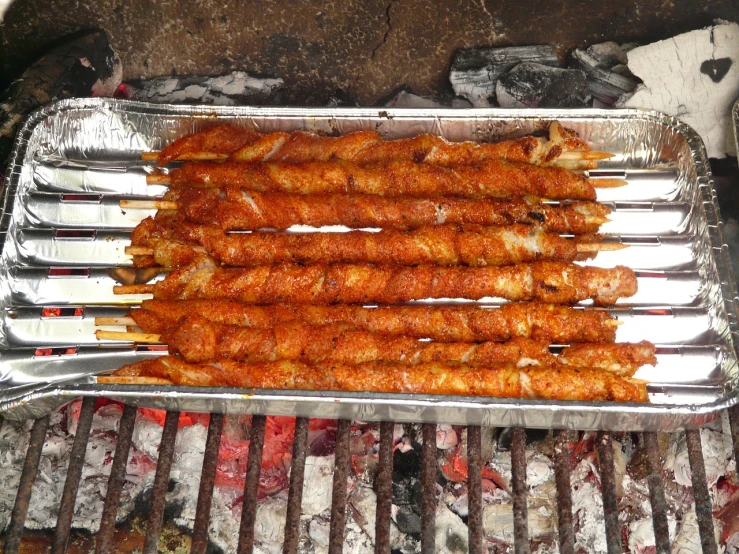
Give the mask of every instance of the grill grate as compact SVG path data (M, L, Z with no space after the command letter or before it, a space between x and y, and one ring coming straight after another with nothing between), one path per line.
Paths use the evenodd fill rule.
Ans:
M126 407L123 412L95 552L114 552L115 521L136 419L136 408ZM96 401L89 398L83 401L60 507L58 522L52 545L52 552L65 552L70 534L74 506ZM19 552L24 525L49 423L48 415L34 422L9 527L5 536L4 553L11 554ZM144 548L145 553L156 552L163 521L166 495L180 413L167 412L162 433ZM224 418L223 414L212 414L209 423L191 550L194 554L206 552L211 503ZM347 485L350 468L351 421L339 420L337 429L329 543L329 553L342 552L347 505ZM256 513L266 420L265 416L253 416L238 547L239 554L253 551ZM380 426L380 449L375 483L377 502L375 552L389 552L392 496L393 446L394 423L384 421ZM570 475L570 447L573 436L572 431L557 431L554 438L555 483L557 488L559 547L562 554L574 553L574 537ZM289 554L297 553L305 465L308 448L308 418L297 418L295 429L283 552ZM422 430L421 472L422 510L421 550L425 553L435 551L436 477L436 426L424 423ZM514 549L517 554L530 553L526 497L526 430L514 427L511 438ZM638 435L646 453L647 473L657 554L670 554L665 494L657 434L646 432ZM714 535L711 501L707 484L699 431L687 431L686 436L701 543L704 554L717 554L718 548ZM596 444L600 469L608 554L623 552L611 434L600 432ZM483 552L482 495L482 436L480 427L467 427L469 519L469 551L475 554ZM739 407L729 413L735 454L739 450Z

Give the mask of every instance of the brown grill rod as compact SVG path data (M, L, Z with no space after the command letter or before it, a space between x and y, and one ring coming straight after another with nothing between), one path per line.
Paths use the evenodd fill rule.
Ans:
M208 546L208 532L210 520L210 514L218 460L224 416L222 413L211 413L204 455L199 491L197 503L190 554L205 554Z
M610 433L601 432L597 434L596 445L601 471L601 487L606 535L607 550L609 554L622 554L621 530L618 518L618 504L612 441Z
M482 435L480 426L468 426L467 431L467 442L468 476L467 482L468 492L468 548L470 554L482 554L483 550L482 489Z
M290 475L286 515L285 537L283 547L283 554L297 554L300 529L300 520L302 508L302 498L308 442L308 432L309 422L308 418L296 418Z
M3 552L7 554L18 554L25 521L27 516L32 489L37 473L43 447L49 423L49 415L35 420L29 436L29 442L16 497L5 541Z
M394 422L390 421L380 423L380 440L378 458L378 470L375 480L376 500L375 547L375 554L385 554L390 551L390 535L392 500L393 443Z
M239 530L239 541L237 549L238 554L252 553L254 546L254 529L256 521L257 504L259 489L259 479L261 470L266 422L266 416L255 415L252 419L249 440L249 449L245 479L241 518Z
M647 458L648 481L656 548L656 554L671 554L667 513L667 506L665 496L661 462L659 452L658 438L656 433L646 432L642 434Z
M512 428L511 433L511 455L512 475L511 484L513 499L514 548L515 554L531 554L528 530L528 516L526 482L526 439L525 430L521 428Z
M96 538L95 554L104 554L115 551L115 546L113 540L117 515L122 488L125 481L127 465L137 413L137 409L133 406L126 405L121 416L117 438L117 442L106 493L99 531Z
M739 467L739 405L736 405L728 410L730 425L731 432L734 448L734 454L737 467Z
M712 505L708 489L704 462L702 452L700 430L687 430L686 436L688 455L692 478L692 486L695 503L695 508L703 554L717 554L718 550L715 538L712 511Z
M349 474L351 421L342 419L338 421L336 440L334 473L333 478L331 516L329 532L329 545L328 550L329 554L342 554L344 541L344 532L346 520L347 488L347 482Z
M89 440L94 410L97 399L93 397L85 397L82 401L81 409L69 462L65 483L63 491L51 549L51 554L61 554L65 552L71 531L75 502L83 468L86 449Z
M155 477L152 492L152 500L143 550L143 554L156 554L158 550L158 543L161 532L170 472L171 468L180 413L176 411L168 411L166 415L162 433Z
M421 505L421 554L435 554L436 484L436 474L437 468L436 453L436 424L426 424L422 425L422 443L420 477L422 490Z
M573 525L572 500L572 492L570 474L570 450L569 446L571 431L563 430L555 433L554 460L554 466L557 495L558 523L558 538L560 554L574 554L575 549L574 545L575 541Z

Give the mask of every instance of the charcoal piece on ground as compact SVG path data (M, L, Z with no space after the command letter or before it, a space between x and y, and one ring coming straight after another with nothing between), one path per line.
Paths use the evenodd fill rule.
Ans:
M456 52L451 67L449 79L456 95L467 99L476 107L488 107L494 104L496 84L499 77L515 66L523 62L531 62L553 67L560 67L559 59L551 46L547 45L534 46L493 48L464 49Z
M121 81L122 73L122 66L117 54L112 47L104 30L96 30L76 37L55 48L43 56L32 65L0 95L0 174L12 146L12 142L17 128L28 113L42 105L55 99L95 96L112 96Z
M185 77L161 77L129 84L126 92L131 99L160 103L208 104L223 105L262 104L279 104L283 83L282 79L264 79L253 77L242 71L235 71L227 75L216 77L189 76Z
M583 71L586 75L587 80L588 92L591 96L606 105L613 105L622 95L634 91L639 81L632 77L624 64L627 51L620 47L615 43L603 43L603 45L594 45L586 50L580 49L575 50L571 56L569 67ZM616 45L606 48L605 45Z
M518 65L499 79L496 85L496 99L502 108L571 107L582 107L587 105L588 96L587 91L587 82L585 73L579 70L555 68L540 64L526 62Z
M598 67L605 69L610 69L618 65L626 65L628 62L628 52L638 46L636 43L627 43L619 44L613 41L609 41L601 43L595 44L587 48L586 52L590 56L597 62Z

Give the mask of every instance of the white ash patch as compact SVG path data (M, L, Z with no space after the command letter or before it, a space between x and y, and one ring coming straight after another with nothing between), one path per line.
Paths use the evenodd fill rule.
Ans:
M310 456L306 458L303 495L302 502L302 514L311 516L319 514L330 509L331 505L333 480L334 460L334 455L322 457Z
M633 93L621 99L618 105L624 107L634 107L658 110L677 117L692 127L701 135L710 157L722 158L736 153L732 130L731 110L739 88L739 27L737 23L719 22L715 25L683 34L644 46L635 48L628 53L628 67L632 73L644 81Z
M4 530L9 523L10 517L15 500L29 439L29 434L33 421L21 422L5 421L0 430L0 530Z
M720 477L735 470L735 462L732 458L732 446L729 434L705 428L700 431L702 450L706 472L706 476L709 488L714 487ZM692 474L690 469L686 439L684 434L678 433L673 436L666 454L664 468L674 472L675 481L679 484L687 487L692 486Z

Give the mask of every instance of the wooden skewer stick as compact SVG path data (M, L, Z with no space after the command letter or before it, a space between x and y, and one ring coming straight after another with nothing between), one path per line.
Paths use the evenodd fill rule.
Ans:
M139 294L153 294L154 290L154 285L144 284L136 284L134 285L118 285L113 287L114 295Z
M120 200L120 208L137 209L153 209L174 210L178 210L177 203L173 201L155 200Z
M594 253L608 251L616 251L628 248L627 244L612 242L607 242L603 243L577 243L577 249L578 253Z
M590 181L594 188L617 188L622 187L628 185L628 181L623 179L607 178L591 178Z
M128 376L106 375L106 376L97 376L97 382L103 384L123 384L146 385L158 385L162 384L171 385L174 383L170 380L165 378L140 376Z
M96 330L95 335L98 340L117 340L141 343L156 344L161 343L161 337L159 334L147 333L123 332L114 331Z
M171 180L170 176L167 174L148 174L146 177L146 183L149 185L161 184L166 185L170 184Z
M612 153L599 151L565 151L558 156L554 161L564 160L565 161L579 161L588 160L593 161L609 159L614 157L617 155Z
M580 253L592 253L604 251L614 251L623 249L629 247L626 244L610 242L604 243L579 243L576 250ZM154 250L155 249L143 246L129 246L124 249L125 254L136 256L149 256L154 255ZM195 246L193 247L197 252L207 253L206 249L200 246Z
M137 325L136 321L130 317L96 317L94 321L95 326L132 326Z
M227 160L230 156L227 154L212 152L191 152L189 153L185 153L176 158L177 161L220 161ZM144 161L157 161L160 151L143 152L141 158Z
M153 248L138 246L127 246L124 250L125 254L136 256L150 256L154 254L154 250ZM207 251L204 247L200 246L194 246L192 247L195 251L203 253L207 253Z

